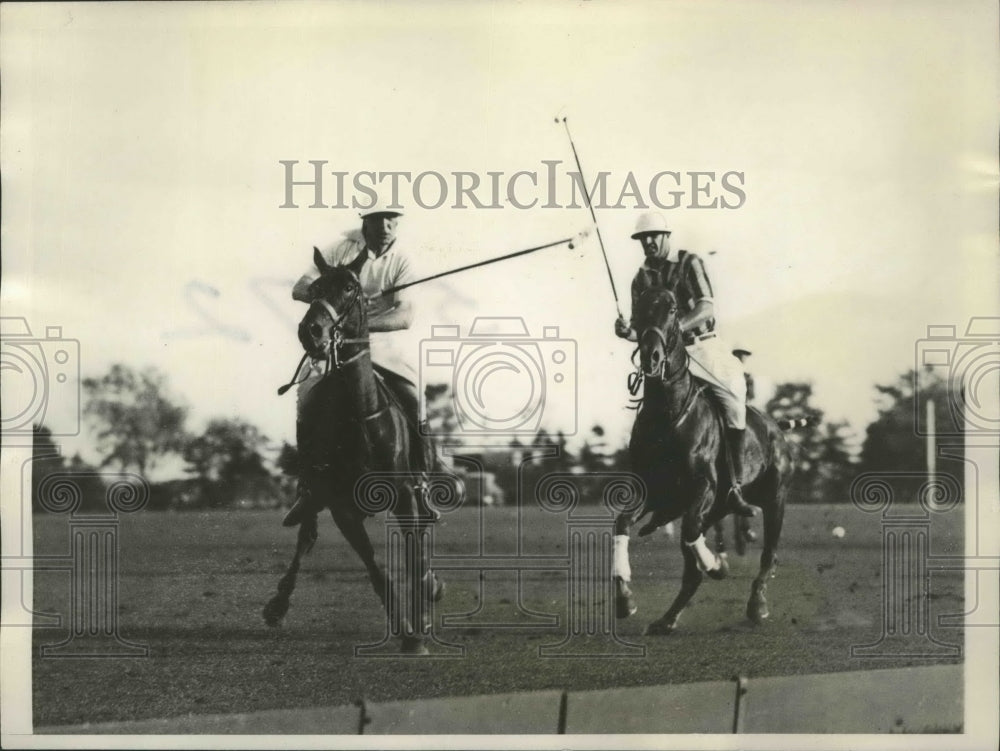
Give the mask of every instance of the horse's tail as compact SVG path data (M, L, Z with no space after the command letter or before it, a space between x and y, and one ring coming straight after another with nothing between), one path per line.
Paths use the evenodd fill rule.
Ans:
M815 417L810 416L802 418L786 419L777 420L776 422L779 428L783 431L785 431L817 425L820 421Z

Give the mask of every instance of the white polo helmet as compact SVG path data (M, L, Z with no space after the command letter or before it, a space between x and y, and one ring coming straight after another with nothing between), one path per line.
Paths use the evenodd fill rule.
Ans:
M664 233L669 236L671 232L668 228L665 217L660 212L647 212L640 215L637 221L633 234L631 235L632 239L638 239L641 235L651 233Z
M395 205L381 198L377 198L371 207L364 209L359 212L359 217L364 218L374 215L381 214L385 214L397 216L402 216L403 212L401 208L395 208Z

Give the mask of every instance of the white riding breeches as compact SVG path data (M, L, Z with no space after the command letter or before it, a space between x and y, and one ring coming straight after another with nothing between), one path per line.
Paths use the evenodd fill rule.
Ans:
M693 343L695 344L685 347L690 357L689 371L694 375L704 379L723 406L726 425L732 429L746 429L746 383L743 366L739 359L731 353L731 348L717 336Z

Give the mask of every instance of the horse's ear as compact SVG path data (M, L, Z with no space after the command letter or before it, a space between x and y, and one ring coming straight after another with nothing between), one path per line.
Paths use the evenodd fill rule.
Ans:
M321 274L327 273L331 267L327 263L318 249L314 245L314 263Z

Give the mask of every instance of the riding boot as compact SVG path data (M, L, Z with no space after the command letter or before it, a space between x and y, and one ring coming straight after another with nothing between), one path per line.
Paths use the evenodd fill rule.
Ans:
M424 467L429 473L438 473L443 472L437 450L436 443L431 433L429 426L428 421L425 419L420 421L418 429L419 437L421 444Z
M315 507L313 494L304 478L300 477L297 484L296 499L293 505L286 513L282 521L282 526L287 527L293 527L297 526L306 519L317 514L319 510Z
M744 455L745 449L746 433L745 429L727 428L727 435L731 460L733 469L732 486L730 493L734 510L739 516L752 517L756 515L756 509L745 501L742 491Z

